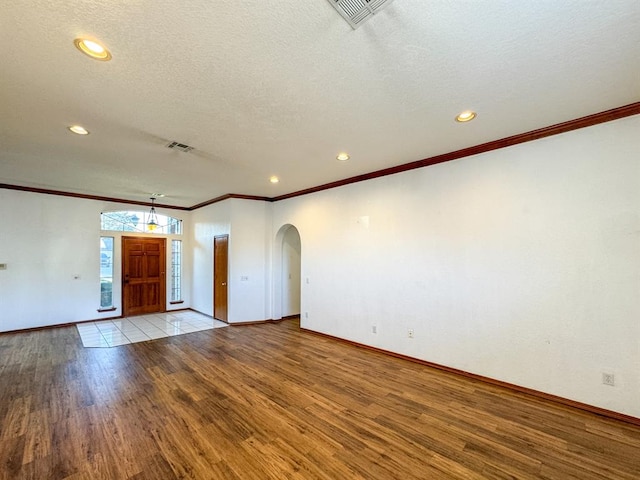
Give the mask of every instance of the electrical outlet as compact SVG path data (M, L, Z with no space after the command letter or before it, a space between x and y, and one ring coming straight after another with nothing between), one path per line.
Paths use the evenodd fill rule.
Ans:
M410 338L414 338L414 331L413 329L409 329L408 332L408 337Z
M304 312L306 313L304 315L307 320L309 316L308 313L309 312Z
M241 276L240 279L242 281L248 281L249 279L249 277L247 276Z
M373 325L372 328L372 332L373 334L377 334L377 326Z
M602 375L602 383L605 385L611 386L615 386L615 376L613 373L609 373L603 372Z

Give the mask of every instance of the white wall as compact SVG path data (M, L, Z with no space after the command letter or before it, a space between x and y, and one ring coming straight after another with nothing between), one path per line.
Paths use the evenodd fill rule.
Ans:
M0 270L0 332L117 316L121 315L120 266L120 233L111 231L107 234L115 237L114 274L114 304L118 310L101 313L97 311L100 304L99 257L100 215L102 211L131 209L140 211L143 207L90 200L0 189L0 263L8 264L7 270ZM186 234L183 239L187 257L185 261L183 287L188 294L191 274L189 257L191 248ZM188 229L188 212L158 209L158 212L186 219L184 227ZM185 303L173 306L166 304L170 308L187 308L189 299L185 297Z
M207 206L192 212L191 218L193 258L192 303L192 308L213 317L213 247L214 237L220 235L230 235L231 223L230 201L224 201Z
M640 117L637 116L485 154L274 203L273 232L288 222L299 229L303 247L302 325L306 328L620 412L640 417L640 162ZM602 372L615 373L616 387L602 385Z
M270 203L239 199L230 199L197 210L192 213L194 254L193 277L193 308L209 315L213 315L213 240L216 235L229 235L228 282L228 323L262 321L270 318L270 293L271 284L269 276L270 256L270 215L271 207Z
M232 223L230 240L229 271L229 323L252 321L259 321L270 319L270 298L271 286L270 275L271 253L269 240L271 236L271 203L237 199L230 200L232 213Z

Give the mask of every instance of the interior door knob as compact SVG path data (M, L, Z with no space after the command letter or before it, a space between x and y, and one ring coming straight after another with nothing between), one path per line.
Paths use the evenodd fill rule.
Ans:
M225 286L226 284L226 282L223 282L221 285Z

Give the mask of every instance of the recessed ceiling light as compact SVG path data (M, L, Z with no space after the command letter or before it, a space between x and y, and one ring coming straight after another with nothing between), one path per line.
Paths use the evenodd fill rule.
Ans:
M462 122L462 123L470 121L476 118L476 113L472 111L468 110L459 114L455 119L458 122Z
M79 135L88 135L89 133L90 132L83 127L78 125L72 125L74 126L69 126L68 128L70 131Z
M153 193L152 192L151 197L156 198L161 198L165 197L165 194L159 193Z
M337 155L336 159L340 161L344 161L349 160L350 156L346 153L344 152L342 152Z
M102 61L109 61L112 57L109 51L104 47L98 43L94 41L86 39L80 38L76 38L74 41L75 46L83 53L94 59Z
M279 178L276 176L271 176L270 178L270 182L275 184L279 182Z

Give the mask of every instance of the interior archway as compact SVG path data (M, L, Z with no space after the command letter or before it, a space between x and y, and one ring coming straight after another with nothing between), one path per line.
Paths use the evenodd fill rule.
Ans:
M273 318L278 319L301 314L301 240L300 235L296 227L290 224L283 225L276 235L274 247L274 279Z

